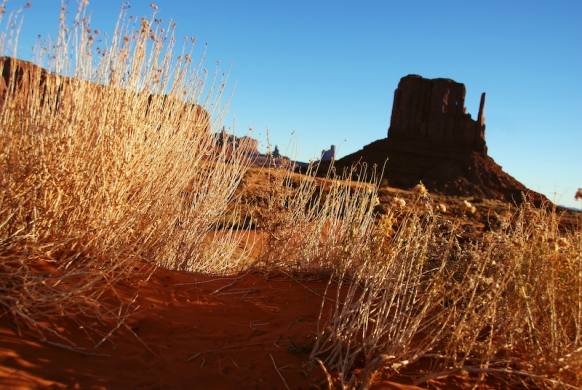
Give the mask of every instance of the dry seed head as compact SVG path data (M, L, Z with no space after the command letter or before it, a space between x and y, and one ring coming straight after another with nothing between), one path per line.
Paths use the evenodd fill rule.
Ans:
M555 247L556 251L560 249L568 248L570 244L568 240L566 238L562 237L556 241Z
M413 189L413 192L415 192L422 196L428 194L428 191L422 182L418 183Z
M476 207L471 204L471 203L466 200L464 200L464 203L466 211L472 214L474 214L476 211Z
M382 215L382 216L378 225L378 230L382 235L390 237L394 234L393 223L394 219L392 214L390 213L386 215Z
M401 198L395 197L393 200L393 204L398 207L402 209L403 208L406 206L406 202L405 200Z
M575 196L575 200L582 200L582 188L579 188L576 193Z

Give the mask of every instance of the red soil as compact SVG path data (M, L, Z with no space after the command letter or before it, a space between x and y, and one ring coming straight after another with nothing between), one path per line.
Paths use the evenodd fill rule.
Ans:
M5 315L0 318L0 389L280 389L326 389L327 383L323 370L318 366L310 369L306 363L314 341L326 280L297 280L292 275L254 272L236 278L223 278L158 269L148 283L138 289L137 312L127 320L128 327L121 326L98 348L93 347L103 338L94 334L91 340L73 320L63 320L58 325L69 339L88 353L109 355L104 357L83 354L41 342L32 335L18 336L10 319ZM130 297L136 289L128 286L118 286L117 293ZM375 388L417 388L386 382ZM115 324L102 329L106 334Z

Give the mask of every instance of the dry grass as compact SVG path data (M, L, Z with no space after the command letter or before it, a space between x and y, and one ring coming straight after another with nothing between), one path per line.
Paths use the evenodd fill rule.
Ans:
M156 266L185 271L223 274L249 266L238 262L244 231L252 226L262 235L260 252L252 266L315 273L328 277L337 294L324 300L317 338L310 357L313 366L321 365L342 388L368 388L377 374L389 377L405 371L420 384L465 370L479 380L495 380L506 387L518 384L530 387L581 386L582 377L582 223L569 230L560 229L558 213L550 207L534 208L527 202L513 212L499 215L483 236L469 241L459 225L482 211L483 206L466 201L455 205L435 203L421 184L407 200L398 197L377 216L378 180L364 176L365 167L338 176L331 169L324 180L315 178L315 166L302 176L283 169L268 169L266 185L240 184L250 162L244 150L216 147L212 134L220 129L225 110L221 103L226 75L216 74L210 82L202 64L192 65L192 48L187 44L176 61L174 57L174 26L161 27L155 18L138 20L122 15L108 47L96 48L98 32L90 28L83 4L70 27L63 20L58 41L38 48L36 62L52 71L43 75L38 67L19 85L13 75L0 111L0 301L2 315L9 313L20 328L35 330L39 338L69 342L51 322L54 317L69 316L87 325L87 317L115 322L109 333L94 329L104 341L133 313L132 297L119 297L114 290L118 281L143 283ZM0 37L0 54L16 46L18 25L9 19L7 33ZM106 295L118 297L115 301L102 299ZM460 218L450 217L457 208Z
M426 212L418 214L413 207L405 211L396 203L381 219L359 256L357 272L345 272L341 267L336 275L337 284L347 283L348 292L345 297L336 296L328 318L321 326L321 331L311 357L321 359L330 371L338 373L342 388L367 388L376 374L381 371L386 378L405 370L419 384L440 377L458 374L462 369L476 375L476 381L493 378L506 386L524 382L528 386L579 386L582 356L582 229L561 233L556 212L550 208L535 209L527 202L505 221L504 228L486 233L481 239L460 245L458 225L443 217L425 192L419 192L417 201ZM430 361L429 374L418 368L421 361ZM364 369L356 376L358 366Z
M337 178L333 171L328 172L325 178L315 178L316 166L311 166L306 175L297 175L287 170L273 169L269 170L269 185L259 187L244 197L246 204L250 206L250 213L257 228L265 234L264 249L257 259L255 266L291 268L296 271L306 271L327 272L338 268L355 269L358 265L354 263L365 236L372 231L374 221L372 217L377 198L377 190L374 184L366 183L367 178L362 176L356 183L345 180L349 173Z
M7 94L1 103L0 122L0 184L0 247L2 252L0 303L20 323L39 330L42 338L48 329L40 321L55 315L80 317L84 315L102 316L114 309L99 302L104 291L113 289L117 280L134 276L137 266L140 279L145 279L153 267L223 273L236 268L229 260L239 241L231 234L215 234L216 226L249 163L244 150L229 153L215 146L213 133L220 128L224 110L221 103L227 75L217 72L210 81L202 62L196 66L192 61L193 40L187 40L177 61L175 55L174 24L163 28L155 18L138 20L122 13L115 32L105 47L95 48L98 32L90 27L83 2L70 26L65 21L66 9L62 10L60 34L56 42L49 42L37 48L36 63L50 70L43 74L40 67L32 67L19 77L11 65ZM16 44L17 26L9 21L8 30L0 42L1 55Z

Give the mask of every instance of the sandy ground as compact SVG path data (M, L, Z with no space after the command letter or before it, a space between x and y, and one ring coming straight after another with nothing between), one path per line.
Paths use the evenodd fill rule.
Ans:
M71 321L60 323L68 337L90 354L104 354L108 357L83 354L41 342L32 336L19 337L7 316L0 318L0 389L295 389L327 389L327 382L321 367L310 368L306 363L315 337L322 299L326 284L326 280L297 280L293 275L253 272L234 278L221 278L159 269L145 286L139 288L136 303L140 308L127 320L128 328L121 325L100 348L93 348L102 337L93 335L91 340L80 326ZM387 382L378 384L375 388L416 388ZM119 294L132 294L136 289L121 285L117 290Z

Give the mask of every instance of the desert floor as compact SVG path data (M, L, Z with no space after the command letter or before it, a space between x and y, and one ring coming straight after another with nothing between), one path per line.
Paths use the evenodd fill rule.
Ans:
M82 350L76 351L42 341L31 331L18 335L16 327L9 315L0 316L0 389L328 389L328 380L320 365L309 366L309 355L315 342L319 324L323 324L328 307L321 304L333 300L337 291L326 275L296 275L276 270L264 271L256 270L229 277L223 277L157 269L148 281L131 281L115 286L116 293L130 301L137 290L137 297L130 309L136 311L117 327L115 323L100 324L94 321L83 326L70 319L62 319L53 324ZM461 201L455 198L437 197L436 201L446 203L452 217L456 215L462 219L463 235L468 239L481 233L491 219L494 211L500 214L508 207L501 202L485 201L478 204L479 212L473 217L462 216ZM372 389L419 389L412 385L412 377L431 369L429 361L420 361L389 380L378 376ZM423 385L431 388L471 388L476 378L458 375L444 379L435 379ZM413 194L388 188L379 195L384 205L396 195L412 200ZM481 383L478 388L498 388L499 383ZM87 326L94 326L101 334L86 331ZM98 348L94 347L112 330L111 334ZM572 217L564 221L574 225L578 217Z
M236 277L224 278L158 269L148 283L138 288L138 296L133 306L139 308L127 320L127 327L121 326L98 348L94 348L101 337L89 337L77 323L63 322L67 337L79 347L88 347L81 353L42 342L33 336L20 337L7 316L0 318L0 388L5 389L291 389L321 389L329 387L324 372L319 366L311 367L306 364L315 338L321 306L328 282L325 277L296 276L284 273L249 272ZM378 380L376 388L416 389L404 375L393 382ZM119 295L133 294L136 287L127 285L116 288ZM113 323L107 328L94 323L105 332L115 327ZM332 285L327 292L328 297L336 296Z

